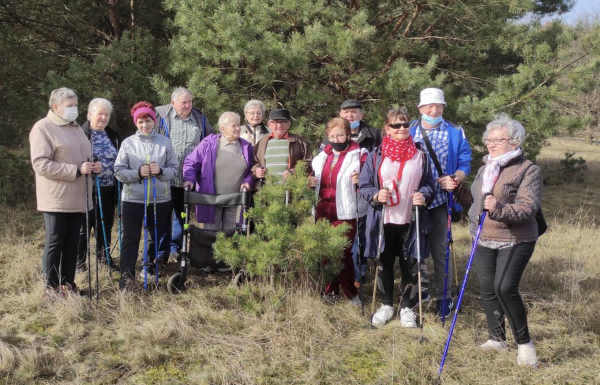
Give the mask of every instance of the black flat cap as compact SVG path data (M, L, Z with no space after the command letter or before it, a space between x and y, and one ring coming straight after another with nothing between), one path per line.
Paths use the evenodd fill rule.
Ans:
M352 99L348 99L341 104L340 109L341 110L353 108L357 108L362 109L362 105L358 100Z
M269 115L268 120L285 120L290 121L292 120L288 110L286 109L274 109L270 111Z

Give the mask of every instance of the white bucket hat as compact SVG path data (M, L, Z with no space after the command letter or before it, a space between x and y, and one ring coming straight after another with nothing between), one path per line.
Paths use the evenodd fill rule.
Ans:
M420 101L418 107L425 105L434 104L442 104L446 106L445 98L444 97L444 93L441 89L435 88L425 88L420 93Z

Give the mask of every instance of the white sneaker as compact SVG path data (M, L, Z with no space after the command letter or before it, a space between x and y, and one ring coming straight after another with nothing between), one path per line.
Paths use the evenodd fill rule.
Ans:
M400 310L400 319L401 325L402 327L411 328L417 328L416 317L415 313L409 308L407 307Z
M377 312L373 315L372 320L372 325L376 327L385 325L388 321L392 319L394 311L393 306L386 305L382 305Z
M362 304L362 303L359 296L358 295L349 300L349 303L356 306L361 306Z
M328 304L333 304L338 301L339 297L339 296L332 294L326 293L322 295L322 297L323 301Z
M148 282L152 282L155 281L156 275L155 277L154 271L149 269L148 272L147 276L147 280ZM143 268L142 268L139 275L141 279L144 279L145 273L144 274L145 269Z
M490 339L489 340L479 346L481 349L486 350L504 350L508 349L508 344L504 341L497 341Z
M518 356L517 361L520 366L529 366L534 368L538 366L536 351L534 346L532 342L524 344L518 344Z

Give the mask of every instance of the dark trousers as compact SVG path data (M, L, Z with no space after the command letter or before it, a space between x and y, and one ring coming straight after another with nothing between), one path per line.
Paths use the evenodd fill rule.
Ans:
M169 229L160 239L159 248L159 257L162 261L169 257L170 253L176 251L180 251L182 246L182 239L183 219L181 215L184 209L184 189L181 187L177 187L171 186L171 203L175 219L172 219L172 223L170 224Z
M509 322L517 343L522 344L530 342L530 338L528 329L526 309L519 292L519 283L524 270L532 255L535 247L535 241L526 243L519 243L512 247L495 250L478 245L474 257L474 265L481 291L482 302L487 320L490 338L497 341L505 341L505 315Z
M398 256L401 273L401 299L400 308L411 307L415 305L418 294L416 266L416 260L412 258L405 258L403 249L405 240L409 229L409 224L398 225L396 224L384 224L384 231L385 245L380 257L380 267L378 284L383 304L393 306L394 276L394 267L396 256Z
M77 255L77 240L79 235L79 231L84 221L84 213L68 213L44 212L45 234L45 245L42 260L42 270L47 286L54 287L65 284L74 285Z
M350 245L344 249L344 255L342 261L342 269L338 274L336 280L328 283L325 291L326 293L339 294L340 287L345 298L352 299L358 295L358 290L354 285L354 262L352 258L352 245ZM356 234L356 220L341 220L328 218L332 225L336 227L344 223L346 223L351 227L347 234L350 241L354 239Z
M120 258L120 268L122 276L134 277L140 242L142 235L141 229L143 229L144 217L144 203L123 202L122 221L122 229L123 233L122 246L122 254ZM171 202L157 203L157 235L159 240L169 230L170 224L172 207ZM148 243L147 246L147 260L148 264L153 264L155 259L154 218L154 208L152 202L146 207ZM152 271L153 267L147 270Z
M433 278L437 291L437 299L442 301L444 294L445 271L446 265L447 228L448 218L445 204L443 204L428 211L432 221L432 228L429 237L430 252L433 260L434 272ZM451 298L452 274L452 270L453 266L450 260L448 266L447 289L447 298ZM426 271L424 277L429 277Z
M111 232L114 222L116 203L117 205L115 187L113 186L101 186L100 191L107 242L109 249L111 246ZM106 253L104 253L105 246L104 241L104 233L102 229L102 224L100 214L100 208L97 203L97 190L94 184L93 199L94 209L89 211L88 220L88 232L95 228L96 251L96 255L102 262L106 263ZM80 230L79 236L77 258L77 264L81 265L85 263L86 259L87 244L86 239L86 230L85 223L83 223ZM96 212L98 212L98 218L96 218Z

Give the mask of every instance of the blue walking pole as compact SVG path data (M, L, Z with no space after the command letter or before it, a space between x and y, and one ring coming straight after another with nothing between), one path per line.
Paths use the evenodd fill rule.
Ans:
M144 290L147 291L147 256L148 252L147 247L147 217L148 195L148 179L144 177L144 222L143 227L144 225L144 249L143 254L144 268L143 266L144 272Z
M159 282L159 271L158 250L158 246L159 240L157 236L157 214L156 191L156 176L153 176L152 180L153 186L153 201L154 219L153 217L154 223L154 239L155 261L155 282L157 286Z
M100 177L96 176L96 181L97 197L100 215L102 229L104 241L104 250L106 254L106 262L108 267L109 275L111 275L111 267L110 248L108 244L107 239L104 219L102 202L100 184L99 178Z
M119 252L119 256L121 256L122 252L122 209L121 204L122 206L121 191L121 182L117 181L117 188L118 192L117 201L118 223L118 234Z
M471 267L484 221L486 217L487 210L482 210L482 215L481 213L479 224L475 238L473 242L472 248L469 259L467 265L465 274L459 295L454 315L449 332L443 353L442 358L438 372L438 377L437 381L439 382L447 355L453 332L457 319L461 303L462 303L464 293L468 279ZM485 199L485 197L490 194L484 194L482 203Z
M442 320L442 326L445 326L446 313L447 295L447 286L448 278L449 262L450 246L452 237L451 232L451 218L453 206L453 194L451 191L448 193L447 210L447 241L445 259L445 273L444 286L443 301L441 318Z

